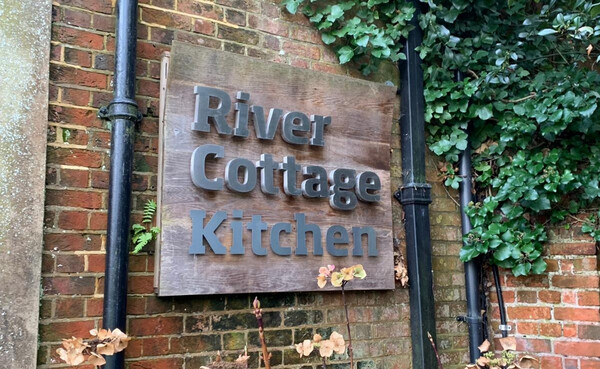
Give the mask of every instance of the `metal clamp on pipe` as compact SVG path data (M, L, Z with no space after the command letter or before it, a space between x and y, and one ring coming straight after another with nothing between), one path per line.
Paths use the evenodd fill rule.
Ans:
M394 193L395 199L404 205L415 204L430 204L432 201L431 195L431 191L432 185L425 183L409 183L409 184L401 186L399 190Z
M133 121L138 122L142 120L142 115L139 111L137 103L133 100L124 98L115 98L106 106L102 106L99 110L97 115L99 119L112 121L116 119L125 119Z

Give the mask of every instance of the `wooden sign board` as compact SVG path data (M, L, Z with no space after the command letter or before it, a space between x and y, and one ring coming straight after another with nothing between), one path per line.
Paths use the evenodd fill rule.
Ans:
M162 230L158 244L156 288L160 296L305 291L318 290L316 279L319 267L329 264L339 267L362 264L368 275L366 279L349 284L349 289L394 289L390 172L390 138L395 88L375 83L296 68L196 46L174 42L168 69L165 113L160 126L159 226Z

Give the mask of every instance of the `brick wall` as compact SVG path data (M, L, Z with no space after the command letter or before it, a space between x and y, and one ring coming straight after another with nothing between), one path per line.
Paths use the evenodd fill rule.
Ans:
M598 266L597 245L582 234L577 226L570 229L555 229L547 249L548 273L540 276L516 278L509 273L502 273L501 278L504 298L507 311L507 319L517 339L517 349L523 352L527 352L540 359L542 369L600 369L600 274ZM498 333L499 313L495 289L490 292L491 301L492 325Z
M43 295L41 299L39 366L43 368L61 367L54 352L62 338L88 335L88 329L101 326L110 131L96 116L98 108L112 99L111 83L114 55L114 0L56 0L54 4L51 52L45 238L43 257ZM145 200L156 197L157 142L160 55L169 48L173 39L299 67L360 77L356 69L338 66L334 53L320 42L320 37L303 17L286 15L275 2L254 0L220 0L216 2L191 0L140 0L138 35L137 84L138 103L144 118L139 126L135 149L133 220L138 222ZM130 256L128 315L128 333L135 337L126 351L128 367L132 369L199 368L220 350L226 355L237 355L247 342L253 357L252 364L256 368L257 332L250 307L251 296L157 298L153 293L153 254ZM466 327L453 318L464 313L464 277L457 257L460 246L459 219L456 206L442 187L431 158L428 178L434 185L434 201L431 214L439 343L446 369L459 368L466 356ZM399 287L396 291L350 293L351 318L354 322L355 352L361 368L403 369L411 366L408 291ZM315 293L311 294L284 294L259 296L265 309L267 339L273 351L272 363L281 368L314 368L313 364L300 360L291 345L317 332L335 329L343 333L340 297L335 294ZM398 124L393 131L393 187L399 186L401 178ZM403 248L403 226L400 206L394 202L394 220L399 253ZM379 73L378 80L398 80L390 73Z

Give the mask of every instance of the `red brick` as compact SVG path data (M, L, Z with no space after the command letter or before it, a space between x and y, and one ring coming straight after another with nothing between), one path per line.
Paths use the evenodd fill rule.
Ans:
M53 233L49 234L44 234L44 248L47 250L73 251L79 251L84 249L85 242L85 236L78 234L64 234L62 233L58 234Z
M563 304L576 304L576 294L574 291L568 290L562 290L561 295L561 300Z
M278 19L274 19L266 17L262 17L250 14L248 18L248 23L251 28L256 29L270 34L287 37L289 30L289 24L285 23Z
M102 164L103 155L101 152L78 149L74 149L59 147L48 147L47 160L49 163L58 164L80 166L94 168L99 168Z
M310 59L319 60L320 56L320 50L317 46L305 44L289 41L284 41L283 44L282 49L287 53L300 56L305 57ZM437 234L436 239L443 240L450 240L452 241L457 239L458 230L453 229L451 236L444 234L440 233L441 230L437 232L431 232Z
M130 315L141 315L145 313L145 304L146 302L144 297L128 296L127 301L127 314Z
M91 25L91 21L92 17L90 13L84 12L70 8L62 8L62 21L67 24L81 27L85 28L89 28Z
M105 254L89 254L88 256L87 254L88 262L88 272L99 273L104 272L105 270Z
M574 276L556 275L552 277L552 286L560 288L598 288L600 285L600 280L598 276L594 276L576 275Z
M88 213L80 211L62 211L59 215L58 224L59 228L67 230L83 230L87 228Z
M86 9L91 11L109 14L112 12L112 0L96 0L92 1L86 0L59 0L58 2L61 4L67 5L80 8Z
M169 351L169 339L166 337L153 337L149 338L142 339L143 345L143 352L144 356L157 356L166 355Z
M65 206L72 207L78 207L90 209L97 209L102 207L102 194L95 192L89 192L70 190L59 190L47 189L46 194L46 201L47 205Z
M40 334L42 341L48 342L57 341L75 336L76 337L89 337L89 331L95 327L95 322L92 320L87 320L85 321L75 321L45 324L40 324Z
M61 43L73 45L91 49L100 50L104 48L104 36L84 30L61 26L53 25L52 30L52 40L61 42Z
M55 258L53 257L54 255L47 254L43 254L42 257L42 273L50 273L54 272Z
M130 276L128 284L128 293L137 294L152 294L154 291L154 278L151 274L150 276Z
M183 359L179 358L158 358L156 359L152 359L136 361L133 362L129 365L129 369L166 369L181 368L183 365Z
M107 75L66 66L51 64L50 69L50 78L51 82L68 84L103 89L107 89Z
M598 269L598 258L595 256L591 256L593 257L589 257L581 258L573 260L573 264L574 266L575 272L586 271L597 271Z
M102 126L101 121L96 116L96 111L91 109L68 107L53 105L49 105L49 120L53 122L70 123L90 127L94 127L98 128Z
M153 317L149 318L136 318L130 319L129 326L129 334L133 336L144 336L165 335L182 333L183 327L183 322L182 317Z
M562 334L562 328L561 324L555 323L544 323L540 324L540 334L541 336L554 337L560 337Z
M71 64L78 65L84 67L91 67L92 63L92 56L91 52L82 50L65 47L64 58L66 63Z
M170 28L174 28L189 31L191 27L192 23L192 19L188 16L177 13L170 12L157 9L147 8L142 8L141 15L141 20L145 23L156 24Z
M562 365L562 359L561 357L553 356L542 356L540 359L541 368L539 369L560 369Z
M600 306L600 291L596 290L595 291L583 292L579 292L577 293L577 297L578 305L583 306Z
M600 325L579 325L578 328L578 337L582 339L592 340L596 341L600 341Z
M107 227L107 213L92 213L90 218L90 222L89 229L94 230L105 230Z
M60 185L68 187L76 187L83 188L87 187L88 183L88 172L89 171L85 170L60 169Z
M66 254L62 255L58 255L56 259L56 272L63 273L75 273L84 271L84 257L81 255L69 255Z
M90 298L86 300L86 315L89 317L95 317L102 316L103 312L103 299L101 298Z
M140 95L153 97L158 98L160 93L160 86L158 82L157 81L147 80L140 80L138 83L138 92Z
M551 344L552 341L547 339L523 338L518 337L517 340L517 351L523 351L533 353L548 353L552 351Z
M69 104L85 106L88 105L90 98L90 92L86 90L79 89L66 87L62 87L62 101Z
M315 28L309 27L296 27L292 28L290 36L293 39L300 41L307 42L315 44L322 44L321 38L319 32Z
M104 15L98 14L94 14L93 17L93 28L97 30L109 32L114 32L115 28L115 17L111 16Z
M79 298L60 298L56 299L55 318L77 318L83 316L84 304L84 300Z
M94 293L95 285L95 277L78 277L74 276L72 277L49 277L43 278L43 290L45 294L52 295L58 294L67 295L81 294L82 295L90 295Z
M211 4L198 2L195 0L178 0L177 5L177 10L181 11L188 14L201 16L207 18L218 20L223 20L223 10L221 7L215 6Z
M600 342L569 342L556 341L554 344L554 352L558 354L570 356L595 356L600 350Z
M549 244L549 253L553 255L595 255L596 247L594 242L585 242L581 243L553 243Z
M139 339L135 339L135 340L130 341L127 348L124 352L125 358L134 358L141 357L142 355L143 341Z
M518 302L527 303L536 303L537 301L537 292L535 291L518 291L517 294L517 300Z
M597 308L570 308L556 307L554 310L554 318L557 320L582 321L587 321L600 322L600 310Z
M129 258L129 272L142 272L146 271L146 269L147 255L143 255L137 254L139 255L132 254Z
M512 275L506 275L506 285L509 287L549 287L549 281L547 275L535 275L524 277L515 277Z
M600 369L600 360L595 360L581 359L580 362L580 369Z
M538 293L539 300L542 302L555 304L560 303L561 299L561 295L559 291L540 290Z
M194 32L213 36L215 33L215 25L214 23L204 19L196 19L194 23L194 28L193 30Z
M577 326L574 324L564 324L563 327L563 336L568 338L577 336Z
M530 307L518 306L516 307L508 307L507 312L511 320L530 319L551 319L551 309L548 307Z
M144 42L138 40L137 45L137 57L141 58L153 60L160 60L162 55L165 51L169 51L171 49L168 47L163 45Z
M518 322L517 325L517 330L520 335L538 335L540 326L539 323L525 322Z

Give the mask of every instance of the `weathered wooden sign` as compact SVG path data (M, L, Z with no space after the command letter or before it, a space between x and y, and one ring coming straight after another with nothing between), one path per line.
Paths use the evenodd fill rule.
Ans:
M167 77L165 113L160 126L159 226L162 230L158 244L156 288L160 296L208 294L309 291L318 289L316 278L320 266L331 264L338 266L363 265L369 277L348 286L355 289L394 289L390 175L390 138L395 88L375 83L300 69L191 45L174 42Z

